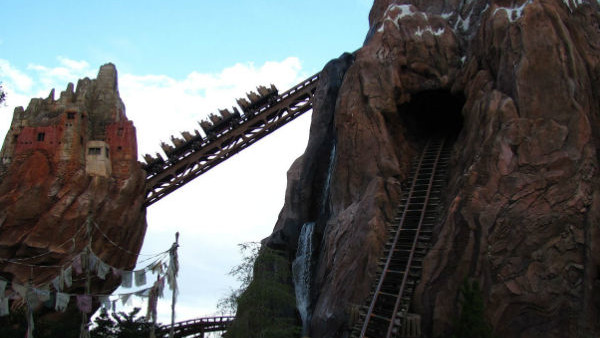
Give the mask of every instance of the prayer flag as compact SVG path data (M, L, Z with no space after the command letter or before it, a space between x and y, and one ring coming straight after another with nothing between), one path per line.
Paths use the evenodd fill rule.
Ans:
M86 313L91 313L92 309L92 297L89 295L77 295L76 298L78 308L81 312Z
M80 254L75 257L72 263L72 267L76 274L78 275L82 273L83 272L82 263L82 254Z
M68 267L68 268L64 270L63 276L64 284L67 287L71 287L72 285L72 267Z
M131 288L132 286L132 272L130 271L122 271L122 281L121 286L127 288Z
M136 271L135 272L135 285L138 286L142 286L146 284L146 273L145 269L140 270Z
M0 317L6 316L9 315L9 309L8 298L0 297Z
M66 309L68 305L70 299L70 295L68 294L58 292L57 294L56 292L56 299L55 310L58 311L64 312Z
M98 265L97 274L98 277L104 280L110 269L110 268L107 264L102 261L99 261Z

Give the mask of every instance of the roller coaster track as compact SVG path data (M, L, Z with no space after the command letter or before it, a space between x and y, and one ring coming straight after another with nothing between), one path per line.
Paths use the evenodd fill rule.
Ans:
M146 179L146 196L145 205L149 206L222 162L306 112L312 108L314 94L319 77L318 73L303 81L251 113L242 115L239 122L211 137L204 138L193 144L182 149L178 149L178 155L169 158L158 170L148 173Z
M232 323L234 316L219 316L217 317L211 317L201 318L179 322L178 322L173 325L175 338L188 337L203 337L205 333L222 331L226 331L227 327ZM169 332L171 328L171 325L161 326L156 335L158 337L169 337Z
M411 332L407 332L406 318L414 290L420 279L423 260L427 252L432 234L433 227L437 219L438 207L445 178L447 165L450 153L450 146L443 140L428 140L418 160L414 164L409 176L410 188L404 194L394 223L390 228L390 237L385 247L384 256L380 262L381 272L371 294L366 312L362 312L351 336L365 338L416 337L420 336L420 327L415 330L413 324Z

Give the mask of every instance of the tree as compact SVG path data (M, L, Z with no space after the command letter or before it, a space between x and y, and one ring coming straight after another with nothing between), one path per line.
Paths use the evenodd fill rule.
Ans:
M135 318L141 309L139 308L135 308L129 313L120 312L118 313L112 313L112 319L104 309L94 321L95 326L90 332L91 338L147 338L149 335L153 324L146 321L145 317L142 316Z
M94 321L95 326L90 332L91 338L112 338L116 337L118 330L115 322L111 318L103 307L98 317Z
M484 303L482 293L479 285L477 281L472 281L471 283L466 279L460 289L460 300L461 310L459 319L456 321L453 338L492 338L493 336L491 325L487 321L484 315Z
M232 338L245 337L252 338L256 337L267 338L297 338L301 332L296 311L296 301L291 279L291 270L289 262L282 253L269 248L260 248L258 243L246 243L240 245L243 252L251 252L244 256L241 264L233 268L231 272L242 284L238 290L233 291L231 295L220 302L219 309L236 310L236 318L223 337Z
M102 309L100 314L94 321L93 327L90 331L90 338L148 338L153 324L146 321L144 316L136 317L141 308L135 308L128 314L123 312L108 314L106 310ZM34 334L34 338L53 338L57 337L66 338L80 338L80 326L71 324L79 322L81 318L78 312L74 312L75 316L70 320L56 320L40 318L36 312L34 315L34 321L35 325ZM0 337L24 337L27 327L27 321L24 309L20 309L11 312L8 316L0 317ZM158 334L160 324L155 327Z
M256 242L247 242L245 243L238 244L238 246L242 255L242 259L241 263L230 270L229 275L234 276L240 283L240 287L235 290L231 290L230 294L224 298L220 299L217 305L219 313L225 315L236 314L238 302L240 296L244 293L252 281L254 265L260 251L260 243Z

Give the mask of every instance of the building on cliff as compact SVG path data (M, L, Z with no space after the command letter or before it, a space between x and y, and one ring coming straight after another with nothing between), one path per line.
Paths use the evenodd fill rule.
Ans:
M117 84L111 80L106 84L101 82L103 78L111 78L117 74L113 64L108 64L101 68L97 80L93 82L87 78L79 81L75 92L72 84L69 84L66 90L62 92L58 100L54 100L54 89L46 99L32 99L26 110L21 107L15 109L12 124L0 153L1 165L0 170L5 170L15 158L27 156L33 151L42 151L58 165L59 171L71 171L85 165L87 173L91 175L109 176L113 174L122 179L129 176L129 162L137 160L137 152L135 128L132 122L126 119L124 106L120 99L105 100L105 104L99 109L90 110L89 107L94 105L94 101L104 101L102 97L89 97L83 94L91 86L107 87L113 91ZM98 150L102 150L103 157L99 156Z
M0 153L0 278L14 284L40 286L47 285L61 273L61 267L67 265L90 244L92 252L102 261L115 268L129 270L134 268L145 235L146 225L144 202L145 190L145 174L137 160L136 130L132 122L128 120L117 88L117 72L113 63L101 66L97 79L80 79L76 87L70 83L56 101L53 89L47 98L32 99L26 109L18 106L14 112L12 123ZM105 280L97 278L91 281L90 292L110 293L120 285L120 276L109 276ZM71 291L82 290L84 281L74 283ZM64 316L77 316L77 310L73 309ZM77 321L65 320L70 323L78 325Z

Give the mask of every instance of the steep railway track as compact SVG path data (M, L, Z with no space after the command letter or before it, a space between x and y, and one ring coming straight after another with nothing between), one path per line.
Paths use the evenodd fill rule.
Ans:
M389 239L385 247L384 256L380 262L381 271L371 293L370 299L350 337L361 338L418 337L420 328L407 325L407 316L413 292L420 279L423 260L427 252L436 220L450 152L450 145L443 139L432 139L427 142L418 160L414 163L409 177L410 187L403 195L394 224L390 228Z
M148 172L146 179L146 193L145 206L151 205L207 171L263 138L304 113L312 109L313 99L319 77L319 74L315 74L283 93L278 95L261 106L240 116L240 120L213 134L203 137L197 136L195 141L175 148L174 154L165 161L160 163L159 167Z

